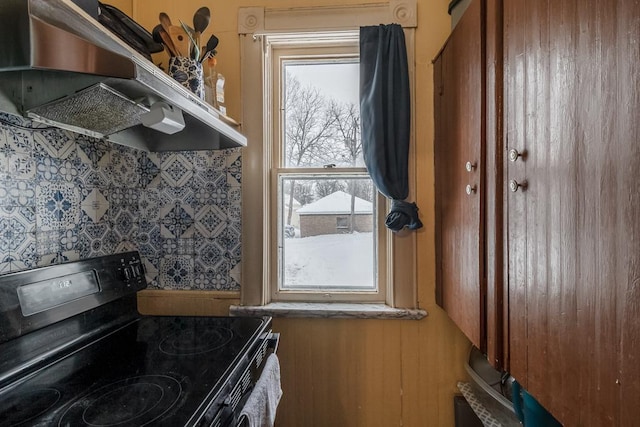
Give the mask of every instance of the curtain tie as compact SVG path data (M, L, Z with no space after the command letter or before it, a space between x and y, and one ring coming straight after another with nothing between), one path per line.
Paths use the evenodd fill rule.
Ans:
M418 208L415 202L409 202L393 199L391 209L385 220L385 226L393 231L399 231L406 227L411 230L415 230L421 228L423 225L418 216Z

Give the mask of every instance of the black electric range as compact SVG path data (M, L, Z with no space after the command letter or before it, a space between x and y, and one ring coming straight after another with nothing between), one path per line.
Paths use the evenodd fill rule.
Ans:
M138 253L132 252L39 269L0 277L0 426L220 426L235 425L240 410L258 376L262 362L277 338L271 331L271 318L140 316L136 309L135 291L146 287L142 265Z

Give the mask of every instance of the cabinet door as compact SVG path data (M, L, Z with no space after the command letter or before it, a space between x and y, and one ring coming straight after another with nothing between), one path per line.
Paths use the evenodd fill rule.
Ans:
M640 90L638 84L640 80L640 6L636 0L577 1L513 0L504 2L505 80L505 124L507 149L517 149L507 167L505 184L514 186L506 200L509 307L509 371L564 424L573 426L636 425L640 415L637 399L640 391L640 202L637 173L640 168Z
M435 62L435 152L437 301L477 348L484 349L484 339L483 238L482 215L483 191L483 142L483 52L482 9L480 0L474 0L464 14Z

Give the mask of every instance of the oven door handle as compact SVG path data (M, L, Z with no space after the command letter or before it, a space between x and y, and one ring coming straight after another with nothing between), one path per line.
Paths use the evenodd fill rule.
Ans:
M272 351L273 353L277 353L277 350L279 345L280 337L280 333L277 333L271 332L268 338L267 339L267 349Z

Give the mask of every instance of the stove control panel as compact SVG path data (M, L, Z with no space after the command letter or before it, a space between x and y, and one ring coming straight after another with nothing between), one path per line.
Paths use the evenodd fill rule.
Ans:
M128 253L121 257L118 278L127 284L127 286L135 286L145 284L145 273L144 266L141 260L136 254Z

